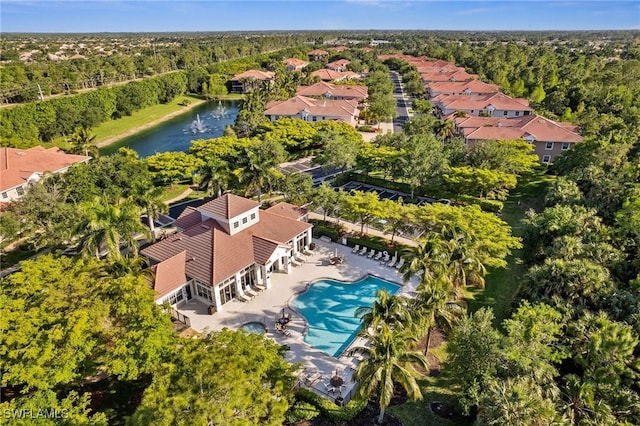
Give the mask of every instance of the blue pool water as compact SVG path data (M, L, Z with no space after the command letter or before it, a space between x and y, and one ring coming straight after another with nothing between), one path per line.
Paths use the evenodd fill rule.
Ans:
M359 281L348 283L327 279L320 280L313 283L306 292L295 297L290 305L306 318L308 325L308 330L304 338L305 342L332 356L337 357L348 347L355 338L360 327L360 319L354 316L356 309L362 306L370 307L376 298L376 294L379 289L386 289L390 294L394 294L400 289L399 285L386 280L371 276L367 277Z
M251 333L260 334L264 334L266 331L264 324L261 322L249 322L244 324L240 327L240 328Z

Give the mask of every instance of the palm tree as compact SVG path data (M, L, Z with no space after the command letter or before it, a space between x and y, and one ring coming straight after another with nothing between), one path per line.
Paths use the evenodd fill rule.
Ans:
M444 119L446 120L441 120L436 124L435 128L437 136L441 138L443 142L455 134L456 129L455 124L452 120L448 119Z
M200 190L205 190L209 194L213 194L214 186L216 189L216 193L219 198L222 194L222 187L228 180L230 172L225 162L216 158L210 158L203 167L200 168L200 182L199 186Z
M258 194L258 202L261 202L262 188L264 187L269 175L270 164L268 165L262 162L261 159L256 152L249 150L246 154L246 159L244 165L238 169L234 170L234 173L240 182L246 184L248 190L255 190Z
M407 305L407 301L402 297L393 295L389 293L384 289L379 289L376 295L376 299L371 307L365 306L357 308L355 312L355 317L360 317L362 326L361 333L365 333L370 327L376 330L384 323L390 328L395 330L411 324L411 317Z
M363 355L364 357L357 367L353 379L360 382L359 393L364 396L376 396L379 402L380 412L378 419L378 424L383 421L385 410L388 406L394 393L394 383L399 383L407 392L411 400L422 399L421 391L416 379L420 376L414 365L418 365L427 371L428 367L425 356L409 349L417 340L401 330L393 330L383 322L380 329L373 332L365 332L369 342L369 347L358 346L352 349L349 353Z
M485 283L484 277L487 272L485 267L475 250L466 232L458 228L443 228L442 233L447 242L449 254L447 270L451 280L457 290L470 284L483 287Z
M72 145L71 152L75 154L83 154L86 156L90 155L95 158L99 156L99 152L94 142L97 135L91 135L88 129L81 127L76 129L69 139Z
M420 286L430 284L439 279L444 279L447 275L447 270L449 254L449 247L441 234L431 231L426 234L425 238L417 247L413 247L407 250L403 256L407 261L400 269L404 282L408 282L414 275L419 275Z
M151 231L152 237L155 241L155 229L154 220L158 218L160 213L167 213L168 207L162 199L163 189L159 187L149 186L139 187L130 198L135 204L146 212L149 228Z
M139 220L139 208L132 202L128 200L119 205L112 205L97 197L93 202L83 203L80 208L85 219L79 224L78 231L83 234L81 241L83 254L93 254L99 259L103 246L107 249L109 258L118 258L122 256L120 249L122 242L137 256L138 244L134 234L143 233L148 237L149 231Z
M434 328L436 327L446 332L451 330L466 313L466 305L464 301L458 299L457 292L453 289L446 280L438 279L429 284L423 283L418 286L414 309L412 311L414 319L414 323L422 330L427 330L424 354L426 356L430 348L430 339Z

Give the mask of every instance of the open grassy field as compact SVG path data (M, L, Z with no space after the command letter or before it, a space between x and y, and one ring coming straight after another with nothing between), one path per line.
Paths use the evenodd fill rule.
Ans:
M198 98L184 95L178 97L172 101L166 104L160 104L148 107L135 112L130 116L126 116L116 120L110 120L103 123L97 127L92 129L92 133L96 135L96 143L99 144L109 139L117 136L126 134L131 131L148 125L150 123L162 119L170 114L178 113L183 111L185 112L204 101ZM178 105L186 99L192 103L188 106Z
M508 264L506 268L490 269L486 279L485 289L469 289L464 293L468 301L470 312L474 312L484 306L492 307L495 315L495 325L499 326L503 319L508 316L521 281L526 269L522 261L522 249L513 252L507 259ZM539 211L543 208L545 191L548 186L556 177L547 175L542 172L537 172L529 176L523 177L516 188L512 192L507 200L501 217L510 225L514 236L521 237L523 232L522 220L525 216L527 210L532 209Z

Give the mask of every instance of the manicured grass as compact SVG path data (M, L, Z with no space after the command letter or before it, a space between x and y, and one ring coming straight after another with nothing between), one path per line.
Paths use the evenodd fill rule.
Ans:
M191 185L187 183L182 184L175 184L171 186L162 188L164 189L161 199L165 202L174 198L178 196L187 190Z
M230 94L224 95L216 97L214 100L241 100L245 98L245 96L244 94L232 93Z
M182 110L187 111L192 107L200 103L204 102L203 100L192 96L183 95L178 97L166 104L160 104L148 107L135 112L130 116L125 116L119 119L106 121L97 127L92 129L91 132L96 135L96 144L104 140L127 132L138 127L143 126L152 121L160 119L169 114ZM192 103L188 106L178 105L186 99Z
M472 288L465 291L465 296L469 304L469 312L474 312L482 307L487 306L493 309L495 317L495 325L499 326L508 315L511 309L523 277L527 270L522 260L523 250L519 249L514 251L507 259L508 264L506 268L491 268L486 278L485 290ZM501 216L511 227L514 236L522 237L523 227L522 220L525 216L527 210L532 209L539 211L543 208L545 191L548 186L556 177L537 172L529 176L523 177L516 188L511 192Z

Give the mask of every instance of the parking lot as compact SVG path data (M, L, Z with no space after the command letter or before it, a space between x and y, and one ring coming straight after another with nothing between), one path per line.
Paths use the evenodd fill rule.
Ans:
M324 168L320 166L312 164L310 157L294 161L280 164L280 169L285 173L294 173L296 172L308 174L312 177L314 186L317 186L328 177L332 177L344 172L337 168Z
M377 192L380 199L387 199L395 201L400 199L407 200L410 198L410 194L398 191L388 189L356 181L351 181L341 187L346 192L356 191L369 192ZM417 198L417 205L423 205L429 203L441 202L446 204L450 204L450 200L439 200L427 197L419 196Z

